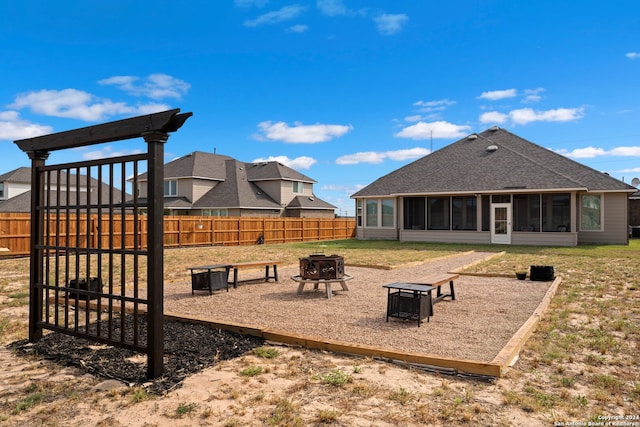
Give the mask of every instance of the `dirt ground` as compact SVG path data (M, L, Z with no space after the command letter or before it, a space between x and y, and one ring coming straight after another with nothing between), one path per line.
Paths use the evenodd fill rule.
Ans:
M49 355L54 361L34 356L34 345L14 343L23 350L17 353L8 348L0 349L0 394L3 425L189 426L295 426L318 425L349 426L494 425L550 425L554 422L544 413L530 413L507 403L510 390L519 388L526 364L517 363L506 378L492 379L460 374L453 375L372 358L357 357L289 347L231 336L225 342L217 334L221 332L201 330L168 354L188 347L216 349L217 354L203 356L207 361L180 366L170 357L166 360L167 376L154 382L141 379L140 368L145 360L133 354L108 352L103 346L85 345L78 347L57 338L40 343L40 353ZM175 298L175 294L188 295L186 284L177 284L167 296L167 306L177 311L182 307L174 301L187 301L186 307L203 317L210 316L197 303L229 296L225 294L197 296L193 298ZM465 286L460 284L460 302L437 304L433 324L450 322L454 319L483 325L491 332L492 322L469 319L471 312L449 312L450 308L465 300ZM302 299L312 300L314 304L339 303L354 295L358 287L355 280L349 283L351 290L328 300L319 292L304 295ZM377 287L389 280L388 272L361 270L358 275L370 274ZM441 269L448 270L475 259L441 261ZM416 334L418 327L394 322L400 331ZM484 335L473 332L472 339L481 345L491 334ZM472 345L457 341L463 355ZM376 312L375 321L385 325L384 316ZM516 312L529 312L533 304L526 309L522 306L514 307ZM359 331L352 328L352 340L358 343ZM295 295L295 284L289 284L287 295ZM269 358L257 350L266 347L271 350ZM318 314L306 313L318 323L323 323ZM509 327L515 331L528 315ZM492 359L494 349L479 359ZM215 346L197 344L219 340ZM418 335L410 335L410 341L419 341ZM234 310L227 299L223 307ZM228 294L239 294L241 287ZM171 325L169 331L183 327ZM421 274L414 266L412 274ZM538 302L545 292L538 292ZM259 288L247 286L244 291ZM36 402L31 407L29 397Z

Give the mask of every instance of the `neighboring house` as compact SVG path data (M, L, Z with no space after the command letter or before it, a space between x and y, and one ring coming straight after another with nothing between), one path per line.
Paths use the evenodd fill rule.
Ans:
M0 176L0 188L2 195L0 199L0 212L15 213L23 212L27 213L31 211L31 167L21 167ZM51 182L49 186L51 190L48 201L52 207L58 204L56 197L58 189L60 190L60 206L65 206L68 199L72 205L83 204L87 203L87 195L90 195L91 204L98 201L97 190L100 182L92 178L87 186L87 177L82 175L70 174L68 180L66 174L61 174L60 185L56 174L51 174ZM102 192L102 200L109 200L110 192L108 184L102 183L100 187ZM113 189L113 203L120 203L123 195L119 189Z
M629 195L638 189L528 141L503 129L494 127L480 133L471 135L384 176L352 195L356 203L357 239L386 239L406 241L515 244L530 245L628 244Z
M27 167L21 167L0 175L0 203L6 200L17 196L30 190L31 176L31 169Z
M316 181L278 162L272 161L268 162L244 163L227 156L197 151L164 164L164 205L166 214L175 215L225 216L248 217L319 217L334 218L336 207L316 197L313 192L313 185ZM139 197L146 198L147 173L139 175Z

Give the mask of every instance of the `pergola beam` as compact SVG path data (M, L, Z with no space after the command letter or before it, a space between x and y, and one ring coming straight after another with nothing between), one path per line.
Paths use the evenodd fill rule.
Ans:
M14 141L23 152L49 152L62 149L82 147L96 144L142 137L145 133L154 132L161 132L166 133L173 132L180 128L193 113L178 114L181 109L174 109L157 113L120 120L73 130Z

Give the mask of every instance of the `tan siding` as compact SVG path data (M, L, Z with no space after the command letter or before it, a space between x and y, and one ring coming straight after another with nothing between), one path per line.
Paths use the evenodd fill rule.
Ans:
M190 200L194 203L198 200L205 194L213 188L214 188L218 181L205 180L199 179L193 179L192 181L193 185L192 190L192 197L194 197Z
M604 224L603 231L589 232L583 231L579 231L578 236L578 244L628 244L628 193L603 193L604 217Z
M490 233L486 232L462 231L452 231L414 230L400 230L400 240L408 242L425 242L456 243L479 244L490 244Z
M365 240L398 240L397 230L394 228L358 228L357 233L357 238Z
M275 201L279 203L283 203L281 187L281 181L257 181L253 183L255 184L270 197ZM283 202L288 203L289 199L288 199Z

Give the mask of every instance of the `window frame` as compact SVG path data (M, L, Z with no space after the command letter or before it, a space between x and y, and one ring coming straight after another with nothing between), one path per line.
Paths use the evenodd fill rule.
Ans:
M580 195L580 231L591 232L604 232L604 193L585 193ZM599 217L598 222L599 228L585 228L584 214L586 209L583 201L587 198L593 198L591 197L599 199Z
M168 197L174 197L178 195L178 182L177 180L167 179L169 180L164 180L163 191L163 196Z
M364 227L367 228L391 229L396 227L396 198L381 198L379 199L364 199L364 206L363 210L364 218ZM356 209L360 209L359 205Z
M300 181L293 181L292 184L292 193L295 194L303 194L304 192L304 183Z

